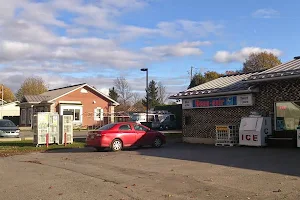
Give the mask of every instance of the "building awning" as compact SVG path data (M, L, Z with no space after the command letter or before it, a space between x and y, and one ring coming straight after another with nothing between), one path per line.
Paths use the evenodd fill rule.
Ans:
M59 101L59 104L63 104L74 105L82 105L82 102L80 101Z

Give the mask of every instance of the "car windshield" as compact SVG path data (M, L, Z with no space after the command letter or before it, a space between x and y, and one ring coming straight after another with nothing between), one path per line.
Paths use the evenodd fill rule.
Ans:
M15 127L16 126L13 122L6 120L2 120L4 121L0 121L0 127Z
M98 129L99 130L108 130L115 126L117 124L113 123L112 124L108 124L103 126Z

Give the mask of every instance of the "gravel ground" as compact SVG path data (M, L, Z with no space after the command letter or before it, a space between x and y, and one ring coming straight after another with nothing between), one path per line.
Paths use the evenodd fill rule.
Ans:
M96 152L89 148L82 148L67 150L57 150L44 153L35 153L26 155L0 158L0 187L1 199L24 199L28 200L67 199L77 200L88 199L99 199L103 200L110 199L124 200L135 199L183 199L231 199L235 200L250 199L262 199L267 200L280 199L289 199L293 200L300 199L300 149L282 149L238 147L228 148L200 145L184 144L174 140L162 148L158 149L148 148L125 150L121 152Z

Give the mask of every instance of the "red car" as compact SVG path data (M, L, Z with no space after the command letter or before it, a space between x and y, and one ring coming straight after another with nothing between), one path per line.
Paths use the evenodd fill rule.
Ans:
M161 146L166 143L166 139L164 135L160 132L152 130L145 126L132 122L120 122L118 123L114 123L106 125L102 127L97 130L88 132L86 139L86 146L95 148L99 151L109 147L113 151L120 151L124 147L130 147L135 146L140 147L148 145L152 145L152 146L157 148Z

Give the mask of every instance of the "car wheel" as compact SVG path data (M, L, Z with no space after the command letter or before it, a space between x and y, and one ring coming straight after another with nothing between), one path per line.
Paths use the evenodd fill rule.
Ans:
M121 140L119 139L114 139L111 144L111 150L114 151L118 151L122 150L123 146L123 144Z
M158 148L162 146L162 140L158 137L156 137L153 143L153 147Z
M95 148L97 152L100 152L104 150L106 148L102 147L98 147L96 148Z

